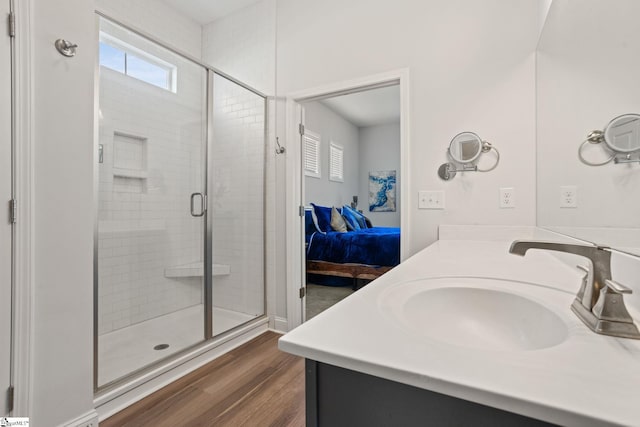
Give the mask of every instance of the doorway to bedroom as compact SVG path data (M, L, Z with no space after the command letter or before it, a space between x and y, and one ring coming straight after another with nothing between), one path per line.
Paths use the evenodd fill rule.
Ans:
M306 289L304 301L304 319L308 320L350 295L400 262L401 125L400 87L397 81L383 86L331 96L317 98L301 103L304 125L301 129L302 175L302 201L305 208L303 263L303 285Z

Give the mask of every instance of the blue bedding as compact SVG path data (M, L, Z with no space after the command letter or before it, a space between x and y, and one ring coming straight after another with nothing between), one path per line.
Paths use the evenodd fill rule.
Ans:
M400 228L384 227L373 227L344 233L331 231L326 234L315 232L308 236L307 259L337 263L354 263L375 266L394 266L400 263Z

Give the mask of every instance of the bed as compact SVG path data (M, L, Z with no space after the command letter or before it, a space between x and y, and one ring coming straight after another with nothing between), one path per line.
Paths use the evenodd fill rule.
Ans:
M386 227L357 227L345 232L334 231L327 223L326 212L328 208L314 205L305 211L306 268L308 274L343 277L351 279L355 290L362 281L374 280L400 263L400 228ZM321 219L323 210L325 219Z

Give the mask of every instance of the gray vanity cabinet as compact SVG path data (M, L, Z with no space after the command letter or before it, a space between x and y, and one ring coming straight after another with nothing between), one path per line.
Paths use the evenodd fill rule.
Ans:
M351 427L364 426L368 427L385 426L403 427L416 426L458 426L491 427L508 426L527 427L552 425L545 422L509 412L366 374L306 359L306 427L326 426L335 427L346 426Z

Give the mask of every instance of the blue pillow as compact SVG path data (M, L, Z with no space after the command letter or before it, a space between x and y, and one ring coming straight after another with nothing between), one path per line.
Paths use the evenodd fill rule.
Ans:
M365 229L369 228L367 222L367 218L361 213L357 211L355 211L355 215L358 223L361 229Z
M305 234L308 236L318 231L316 227L315 223L313 219L312 211L310 208L309 210L305 209Z
M341 212L342 216L344 217L349 229L356 231L361 229L357 220L353 212L349 207L345 205L345 206L342 207Z
M312 203L311 204L313 208L312 213L314 222L319 232L325 233L328 231L333 231L333 230L330 224L331 222L331 207L325 207L316 205Z
M342 209L342 214L345 218L350 224L353 228L355 230L365 229L368 228L366 222L364 215L357 211L346 205Z

